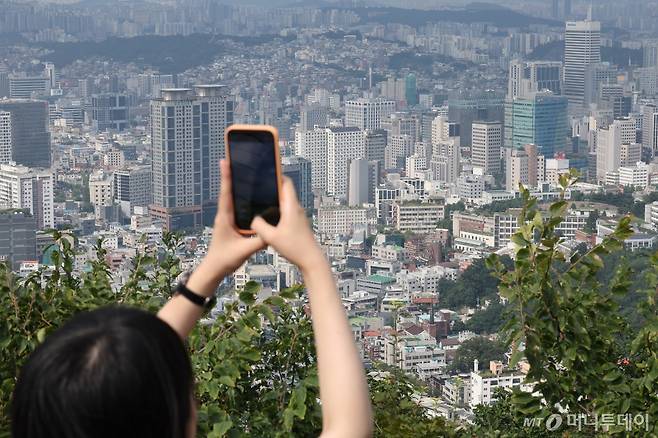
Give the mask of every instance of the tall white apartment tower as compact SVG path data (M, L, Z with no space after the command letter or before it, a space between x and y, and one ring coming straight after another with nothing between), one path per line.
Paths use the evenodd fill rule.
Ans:
M565 40L564 65L564 93L568 98L571 107L577 110L581 109L583 105L585 96L585 78L586 72L589 66L601 62L601 22L588 20L582 21L571 21L566 23Z
M432 122L432 158L430 166L433 170L434 176L437 180L452 183L456 183L460 171L461 149L460 124L453 122L449 122L446 116L439 116Z
M349 171L349 188L348 205L351 207L356 207L368 202L369 196L370 169L368 161L364 159L356 159L351 161Z
M54 180L53 175L49 170L34 169L12 163L8 164L0 164L0 209L4 208L27 209L35 217L38 230L54 228L54 214L53 210L54 196Z
M150 207L151 215L163 220L167 229L175 230L211 224L215 217L220 178L219 171L219 160L225 156L224 130L233 122L233 101L229 94L227 87L219 85L200 85L193 88L163 89L160 98L151 100L152 170L153 202Z
M656 156L658 153L658 108L654 105L645 105L642 109L642 144L645 149L652 151L652 156Z
M327 190L328 194L338 197L346 197L348 193L349 166L352 160L365 158L365 132L357 127L332 127L327 129L328 156L327 157Z
M6 164L10 162L12 158L12 146L11 117L11 113L4 111L0 111L0 164Z
M533 144L527 144L521 149L506 149L506 191L518 192L520 183L526 187L537 187L538 184L545 180L545 157L539 154L537 146Z
M472 162L473 166L483 169L485 173L490 175L499 174L501 170L502 130L502 124L499 122L473 122L472 129Z
M606 128L599 129L597 135L597 181L605 181L606 173L617 171L621 165L622 157L622 145L630 145L635 143L636 139L636 122L634 118L617 119Z
M328 132L326 128L318 128L308 131L295 133L296 154L310 161L311 163L311 189L326 193L327 187L327 170L328 148Z
M364 131L382 129L382 122L387 119L395 110L395 101L378 98L373 99L367 98L361 98L354 100L345 101L345 127L357 127Z

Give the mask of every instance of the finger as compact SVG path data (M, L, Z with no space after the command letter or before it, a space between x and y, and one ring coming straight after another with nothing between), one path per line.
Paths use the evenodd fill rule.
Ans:
M257 235L252 237L243 239L242 246L245 252L247 257L251 256L252 254L265 248L267 245L261 236Z
M298 200L296 190L293 181L288 177L284 175L282 184L281 205L282 212L290 212L295 210L301 207Z
M275 232L275 227L266 222L262 217L258 216L253 219L251 225L251 229L255 231L260 238L266 243L270 243L273 236Z
M218 209L218 214L222 215L232 221L234 212L233 209L233 205L231 181L230 166L227 160L224 159L220 161L221 181Z

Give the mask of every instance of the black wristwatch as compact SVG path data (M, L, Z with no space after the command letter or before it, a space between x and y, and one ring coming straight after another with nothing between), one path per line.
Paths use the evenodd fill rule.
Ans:
M181 281L177 286L174 295L181 295L183 296L193 303L207 310L212 309L215 305L217 301L215 296L209 297L202 296L197 294L193 292Z

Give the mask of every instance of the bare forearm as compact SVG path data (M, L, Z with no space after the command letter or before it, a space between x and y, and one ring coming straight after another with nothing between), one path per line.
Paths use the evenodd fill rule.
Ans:
M363 368L344 309L338 295L328 263L323 259L304 272L305 282L309 293L317 353L323 416L323 434L330 436L345 436L358 437L371 435L372 415L368 391Z
M158 313L158 317L166 322L178 333L181 338L185 339L193 329L199 319L203 314L203 308L193 303L183 296L174 296L168 301ZM219 270L205 259L199 266L190 276L186 284L187 288L199 295L208 297L214 294L223 276Z

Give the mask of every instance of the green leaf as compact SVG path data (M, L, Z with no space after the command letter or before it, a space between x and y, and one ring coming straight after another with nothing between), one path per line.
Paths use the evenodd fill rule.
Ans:
M275 316L271 308L267 305L262 305L257 308L257 311L263 315L270 323L274 323L275 319ZM268 303L266 299L266 303L270 305L271 301L269 302Z
M223 375L218 378L219 383L230 387L235 387L235 380L230 377L231 376L225 375Z
M284 307L286 304L286 302L282 297L274 295L275 296L268 297L265 301L266 304L278 307Z
M297 292L295 288L287 288L282 290L279 294L279 296L284 298L287 299L294 299L298 298Z
M629 398L624 398L622 402L622 404L620 408L620 413L623 414L627 413L630 407L631 401L631 399Z
M228 419L221 422L214 424L212 430L208 435L209 438L220 438L226 436L226 433L230 430L233 425L232 420Z
M262 356L260 352L256 350L249 350L241 353L242 358L252 362L256 362L260 360Z
M255 334L254 330L248 327L243 327L242 329L237 332L236 336L240 341L245 342L250 342L252 338Z
M46 328L44 327L40 329L37 332L36 336L39 343L43 343L45 339L46 335Z
M621 376L618 370L614 369L613 369L604 376L603 379L604 382L609 382L609 383L617 381Z
M515 349L513 353L510 358L509 365L510 368L514 368L519 361L523 356L523 352L518 349L515 348Z
M516 233L510 238L511 242L520 247L524 247L528 245L529 243L523 236L521 233Z
M252 304L256 301L254 292L245 288L245 290L239 293L239 299L244 303L247 305L251 305Z
M244 293L245 292L251 293L254 296L260 292L261 286L258 282L252 281L248 281L245 285L243 289Z
M219 386L217 381L212 380L207 383L207 384L206 388L211 399L216 400L219 394Z
M552 217L562 217L567 209L568 205L567 201L563 200L562 200L552 204L549 209L549 211Z

